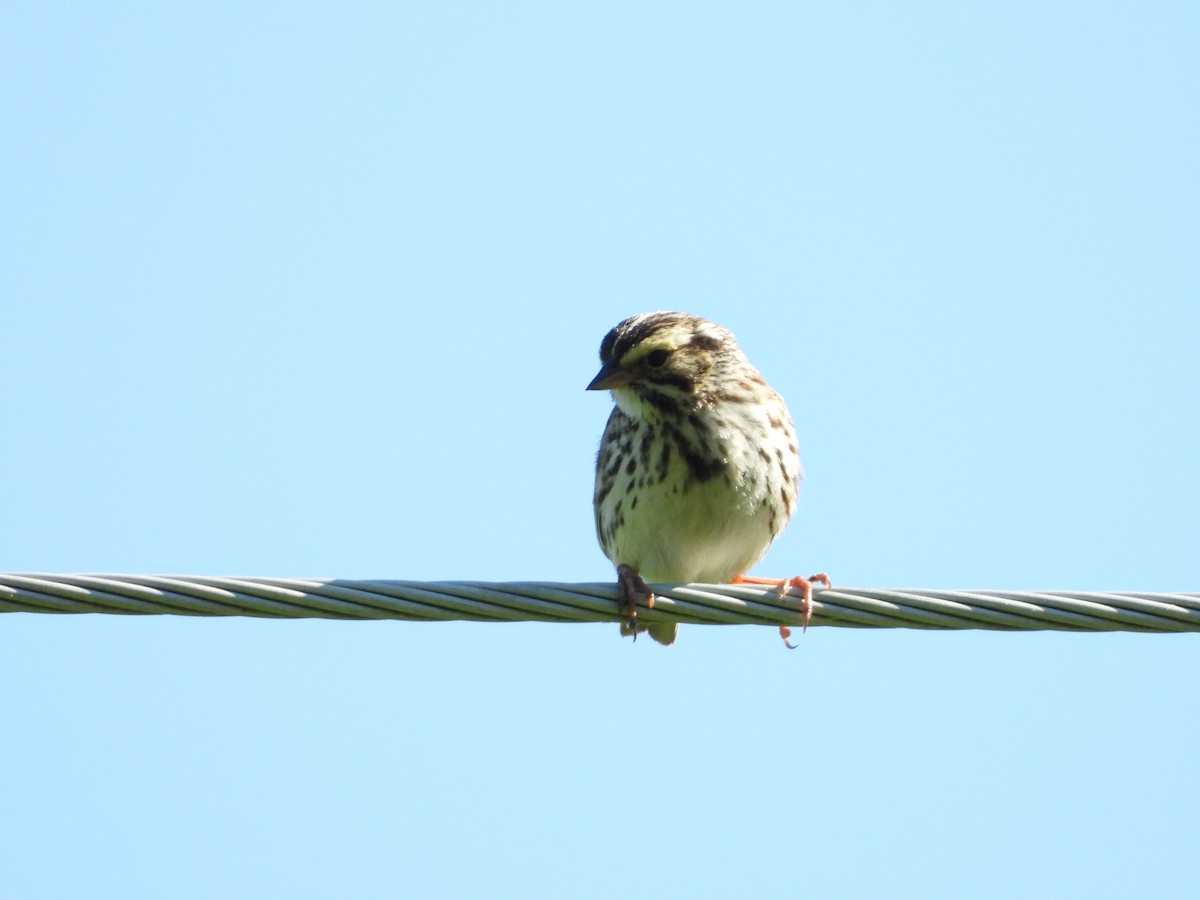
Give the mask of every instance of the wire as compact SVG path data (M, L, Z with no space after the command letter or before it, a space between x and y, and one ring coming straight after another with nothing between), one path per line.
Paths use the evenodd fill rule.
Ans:
M523 582L499 583L187 576L63 574L0 574L0 612L89 613L299 618L575 622L620 622L614 584ZM812 625L879 628L1179 632L1200 631L1200 593L1184 593L814 588ZM783 596L768 585L695 585L655 586L655 607L638 611L640 623L674 621L698 624L800 625L799 591Z

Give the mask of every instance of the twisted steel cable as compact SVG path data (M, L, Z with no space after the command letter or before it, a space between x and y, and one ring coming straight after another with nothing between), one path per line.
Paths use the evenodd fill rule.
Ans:
M573 622L620 622L613 583L481 582L455 581L448 582L152 575L50 574L0 574L0 612L87 613L305 618ZM1200 631L1200 593L1103 592L814 588L812 626L885 628L1175 632ZM676 621L697 624L800 625L799 591L782 596L769 585L655 585L655 607L638 612L641 622Z

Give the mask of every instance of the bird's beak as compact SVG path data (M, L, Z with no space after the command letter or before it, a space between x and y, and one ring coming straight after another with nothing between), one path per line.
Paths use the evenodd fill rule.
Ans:
M634 375L628 371L620 368L615 361L610 361L602 366L598 373L588 385L586 390L608 390L624 386L634 381Z

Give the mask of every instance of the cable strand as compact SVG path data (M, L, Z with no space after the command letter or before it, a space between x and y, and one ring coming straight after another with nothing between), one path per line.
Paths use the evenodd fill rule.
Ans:
M365 580L203 576L0 573L0 612L93 613L136 615L237 616L285 618L578 622L621 622L613 583L508 582ZM815 587L811 626L878 628L1172 632L1200 631L1200 593L948 590ZM798 589L783 597L770 585L654 585L655 607L639 610L640 621L703 624L799 625L802 619Z

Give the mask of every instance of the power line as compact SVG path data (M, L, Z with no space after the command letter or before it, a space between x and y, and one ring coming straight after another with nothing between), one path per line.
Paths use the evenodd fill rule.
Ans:
M577 622L620 621L613 583L511 582L507 583L94 574L0 574L0 612L135 614L299 618ZM1174 632L1200 631L1200 593L1183 593L889 589L839 588L814 588L812 626L887 628ZM754 585L655 585L655 607L639 611L639 622L671 621L696 624L800 625L799 592L782 597L773 588Z

